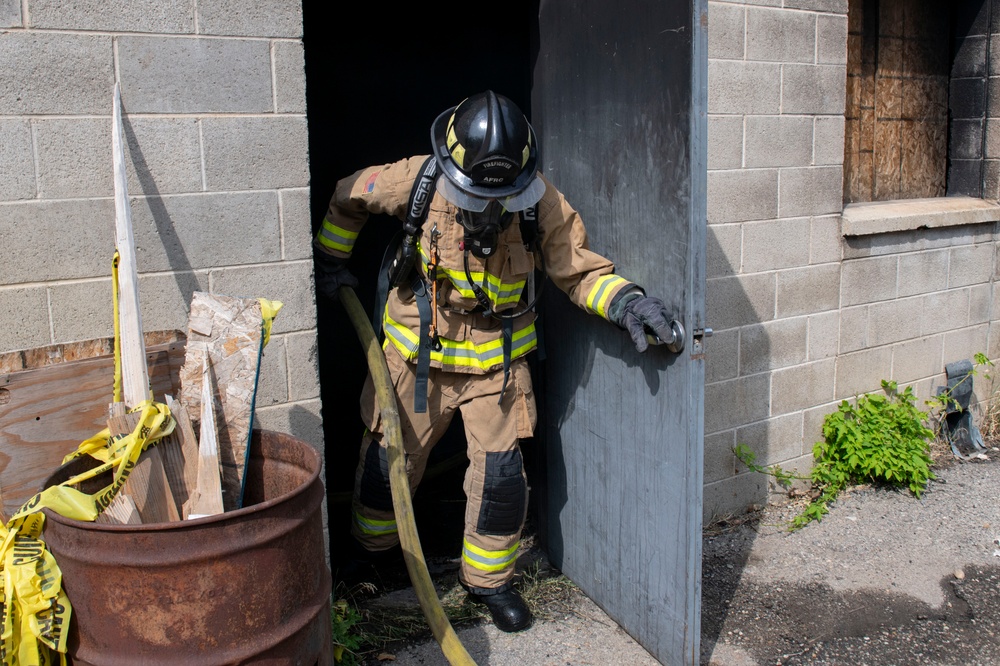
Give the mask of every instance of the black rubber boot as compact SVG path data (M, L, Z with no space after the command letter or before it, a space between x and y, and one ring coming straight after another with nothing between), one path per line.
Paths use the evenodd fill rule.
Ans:
M483 594L469 593L474 602L485 605L490 612L495 626L505 632L516 632L528 628L532 621L532 613L516 589L512 588L495 594Z
M362 583L377 583L381 581L382 577L380 570L391 571L403 565L401 549L398 545L386 551L368 551L354 538L350 537L346 545L347 551L345 561L335 570L334 579L351 588Z

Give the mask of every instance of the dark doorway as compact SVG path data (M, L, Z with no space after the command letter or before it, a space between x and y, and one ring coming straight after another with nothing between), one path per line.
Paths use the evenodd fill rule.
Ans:
M537 2L519 0L488 10L454 0L436 3L405 3L389 9L386 5L342 5L316 0L303 1L313 232L319 227L337 180L369 165L390 162L429 151L429 128L436 115L473 93L489 88L513 99L530 116L532 38L537 26ZM319 297L317 307L331 551L336 560L338 542L347 534L350 517L349 499L363 426L358 415L358 399L367 371L364 357L350 322L339 305ZM418 515L436 518L426 526L420 524L421 541L429 555L442 546L435 538L437 524L455 531L459 544L463 513L461 480L464 467L445 464L465 445L460 423L456 423L437 448L428 475L438 460L442 483L424 484L416 499ZM373 306L377 271L389 240L401 226L395 219L375 215L360 234L349 266L360 281L358 296L369 312ZM430 510L420 510L420 501L441 502Z

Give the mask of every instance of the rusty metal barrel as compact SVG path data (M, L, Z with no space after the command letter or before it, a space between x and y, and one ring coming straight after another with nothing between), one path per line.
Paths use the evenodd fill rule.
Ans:
M324 487L319 478L321 456L305 442L281 433L256 431L251 446L243 508L215 516L186 521L138 525L105 525L67 519L47 509L44 537L63 574L63 586L73 608L69 637L69 656L75 665L130 666L137 664L302 664L333 664L330 607L331 577L325 556L322 513ZM80 458L58 469L45 483L45 487L59 483L94 464Z

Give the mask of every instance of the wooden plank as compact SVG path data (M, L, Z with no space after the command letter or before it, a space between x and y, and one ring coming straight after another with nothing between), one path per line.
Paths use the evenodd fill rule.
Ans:
M181 385L180 400L193 415L201 412L203 369L207 358L216 383L215 393L222 410L218 420L218 445L223 474L222 488L226 511L239 508L242 500L244 472L252 429L253 413L261 354L263 319L259 300L196 292L192 296L186 354L180 375Z
M222 485L222 475L220 471L220 460L211 374L206 361L202 382L202 389L199 448L199 464L197 485L191 497L189 518L195 518L214 515L224 512L224 499Z
M115 358L108 355L53 364L17 372L0 374L0 484L3 488L3 512L10 516L38 490L43 482L79 444L105 428L108 402L112 397ZM155 395L176 394L179 389L179 372L186 349L182 340L149 348L147 353L150 381Z
M180 520L180 516L168 482L159 445L154 445L143 451L119 493L131 499L139 514L142 523L160 523ZM112 435L125 435L132 432L138 424L141 414L137 412L124 414L124 403L112 403L108 423L109 429Z
M169 394L163 397L176 423L175 430L163 443L164 463L167 476L175 499L178 505L182 519L187 519L189 512L190 498L197 484L199 465L199 445L186 408Z
M145 359L145 349L139 295L137 263L130 206L128 196L121 114L120 86L117 81L114 86L113 123L112 134L116 225L115 245L120 257L118 273L119 289L118 300L122 374L122 397L127 406L132 408L151 397L148 374Z

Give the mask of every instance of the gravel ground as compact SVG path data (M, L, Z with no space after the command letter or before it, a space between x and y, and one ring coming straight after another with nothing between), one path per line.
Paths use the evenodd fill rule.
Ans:
M773 506L755 514L708 526L704 536L701 663L713 666L758 666L808 664L845 666L1000 665L1000 481L1000 463L989 460L964 463L950 462L936 469L938 477L919 501L907 493L875 488L856 488L842 495L824 520L791 534L783 527L798 512L795 503ZM562 608L526 631L512 635L497 631L488 621L458 630L458 637L478 665L510 665L567 666L616 663L635 666L659 663L585 596L575 592ZM393 647L382 659L399 666L448 664L438 645L431 639Z

